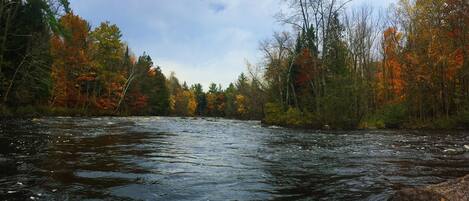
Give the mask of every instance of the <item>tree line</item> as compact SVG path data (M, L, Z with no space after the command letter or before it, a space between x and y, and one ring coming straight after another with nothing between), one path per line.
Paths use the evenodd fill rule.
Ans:
M154 68L150 57L145 54L136 58L131 54L129 48L121 39L122 35L118 27L108 22L103 22L97 28L92 29L88 22L72 12L66 0L49 1L39 0L3 0L0 5L0 12L2 31L0 55L0 78L1 110L4 115L11 113L25 115L33 113L80 114L102 114L133 113L137 110L144 110L148 113L166 113L168 103L163 100L170 95L165 87L165 79L159 68Z
M118 26L109 22L103 22L93 29L88 22L74 13L69 7L69 3L65 0L48 1L44 0L2 0L0 6L0 24L2 28L0 42L0 87L1 103L0 112L3 116L14 115L164 115L191 116L213 116L249 119L262 117L263 112L257 100L252 98L247 94L257 93L260 89L256 82L252 82L242 73L236 82L225 89L213 83L205 93L201 84L195 84L189 87L186 83L180 83L173 72L167 79L159 66L155 64L150 56L146 54L136 57L122 38L122 34Z
M469 64L468 60L469 38L469 3L464 0L401 0L389 10L388 16L380 18L372 8L366 6L356 9L345 9L349 1L329 0L289 0L291 11L280 16L280 21L293 26L293 31L274 34L273 38L261 44L261 50L265 53L264 77L268 87L269 100L266 106L266 122L294 126L347 128L392 127L414 127L447 128L463 127L469 125Z
M189 85L178 80L174 73L166 77L148 54L136 57L122 38L121 29L109 22L104 22L95 28L71 10L66 0L3 0L0 7L0 89L2 114L103 115L151 115L206 116L252 119L263 119L265 123L296 127L325 128L415 127L448 128L469 126L469 65L468 61L469 37L469 6L466 0L401 0L389 9L388 16L381 15L368 6L348 10L348 1L332 0L284 0L289 7L288 11L278 15L279 21L292 27L287 31L274 33L272 38L261 42L259 48L264 56L263 61L255 65L248 64L247 74L242 73L235 82L225 88L213 83L205 93L201 84Z

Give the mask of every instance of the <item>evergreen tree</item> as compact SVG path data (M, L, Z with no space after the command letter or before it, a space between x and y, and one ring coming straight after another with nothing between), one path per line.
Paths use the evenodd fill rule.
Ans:
M204 93L202 85L198 83L199 84L196 84L192 85L191 89L193 92L195 94L197 103L196 114L200 116L205 115L207 104L206 94Z

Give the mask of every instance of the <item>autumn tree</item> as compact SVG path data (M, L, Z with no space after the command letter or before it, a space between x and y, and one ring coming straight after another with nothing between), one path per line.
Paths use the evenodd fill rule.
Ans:
M221 86L217 86L215 83L211 83L209 87L209 90L207 94L207 114L210 116L221 116L221 117L225 116L225 112L226 105L225 96L221 88Z
M402 75L403 73L401 55L399 52L401 48L400 49L400 45L402 38L402 34L397 32L396 28L391 27L386 29L383 33L382 47L383 59L379 73L378 71L379 87L378 94L381 104L385 104L391 102L402 102L404 95L404 80Z
M467 3L455 1L437 0L439 1L421 0L413 2L405 1L400 1L399 6L395 9L398 26L403 30L404 42L400 58L405 82L404 88L406 100L411 116L415 117L423 121L433 120L444 116L447 118L455 113L461 106L464 88L460 83L464 82L459 75L464 75L463 71L465 63L464 54L464 41L468 34L460 32L466 26L464 22L465 18L467 23L467 11L460 11L461 7L467 7ZM457 19L454 15L458 15Z
M76 108L86 109L89 105L92 97L95 96L94 89L96 85L96 80L97 72L92 63L90 56L90 52L92 45L89 37L90 27L88 23L79 16L69 13L60 19L60 23L68 34L68 38L55 34L51 40L51 52L54 59L52 66L52 72L51 74L53 81L51 104L53 106Z
M169 104L170 94L167 86L166 79L159 66L155 66L150 56L145 53L139 57L131 73L132 75L132 82L128 94L126 98L126 102L132 114L149 115L169 115Z
M268 93L272 100L280 103L285 106L293 103L290 98L290 94L295 94L291 92L291 87L288 76L292 73L291 70L291 55L293 47L293 37L287 32L283 32L279 33L274 33L273 38L270 40L263 41L260 45L260 50L264 53L264 58L265 72L263 77L266 81L269 86Z
M0 4L0 64L0 87L1 107L9 106L15 108L20 106L46 104L49 97L51 84L50 73L51 56L49 50L49 42L51 35L51 29L55 33L64 33L57 21L58 14L69 11L67 1L21 0L0 1Z
M117 106L119 101L123 95L124 86L126 81L125 73L125 68L123 64L124 53L124 45L121 40L122 34L117 26L108 22L103 22L94 30L91 33L93 44L93 50L92 57L97 69L99 75L97 79L100 81L97 87L98 98L95 105L100 109L104 110L113 111Z
M197 113L204 110L204 108L199 108L198 104L198 100L203 93L201 85L196 85L191 88L189 88L188 84L185 82L181 85L176 77L174 72L172 72L168 80L167 79L168 86L170 93L170 106L172 115L181 116L194 116L199 114Z

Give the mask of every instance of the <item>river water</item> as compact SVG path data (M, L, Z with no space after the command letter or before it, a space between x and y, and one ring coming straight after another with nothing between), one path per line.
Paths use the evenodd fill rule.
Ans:
M274 127L264 127L257 121L244 121L220 119L149 117L109 118L56 118L1 120L0 129L0 197L5 200L224 200L385 200L396 190L407 187L426 185L469 174L469 152L463 146L469 143L469 134L461 132L387 131L312 131L296 130Z

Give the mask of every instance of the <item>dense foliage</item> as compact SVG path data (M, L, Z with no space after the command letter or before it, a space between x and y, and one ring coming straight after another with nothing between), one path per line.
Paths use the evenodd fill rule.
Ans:
M0 87L1 103L0 112L3 116L14 115L32 116L37 115L166 115L189 116L209 116L252 119L251 118L261 119L263 115L261 102L257 101L257 96L250 96L254 93L263 93L258 86L242 73L237 83L229 86L225 91L220 86L213 83L208 92L204 92L202 84L195 84L189 88L186 83L180 84L173 72L167 80L159 66L154 64L151 57L145 54L136 58L122 39L121 31L117 26L107 21L92 29L88 22L72 12L65 0L56 1L36 0L8 0L1 2L0 16L2 28L0 42Z
M326 0L286 0L291 9L279 16L280 21L293 26L292 30L274 34L272 39L261 42L260 47L265 59L258 65L248 64L248 74L241 73L237 80L225 88L212 82L206 93L201 84L189 85L179 81L173 73L167 78L149 55L134 56L122 38L121 30L115 25L105 21L93 29L86 20L71 11L66 0L1 0L0 25L0 89L1 101L0 114L5 115L152 115L205 116L250 119L264 119L265 123L296 127L326 128L415 127L451 128L469 126L469 64L468 60L469 38L469 6L466 0L400 0L398 4L391 8L388 19L380 19L372 9L367 7L353 10L345 9L348 1Z
M265 76L270 96L265 120L270 123L312 127L354 128L359 127L432 127L437 128L460 127L469 125L465 117L469 106L469 65L468 61L469 37L469 4L465 0L402 0L391 9L390 16L384 23L378 21L372 10L366 7L351 12L344 9L345 2L328 0L311 1L301 0L290 0L290 5L293 11L282 16L283 22L294 25L294 30L298 33L296 38L289 33L275 34L273 40L263 43L261 48L265 54ZM288 122L293 120L289 116L303 116L302 121ZM310 115L314 121L309 122ZM386 27L382 31L378 27Z

